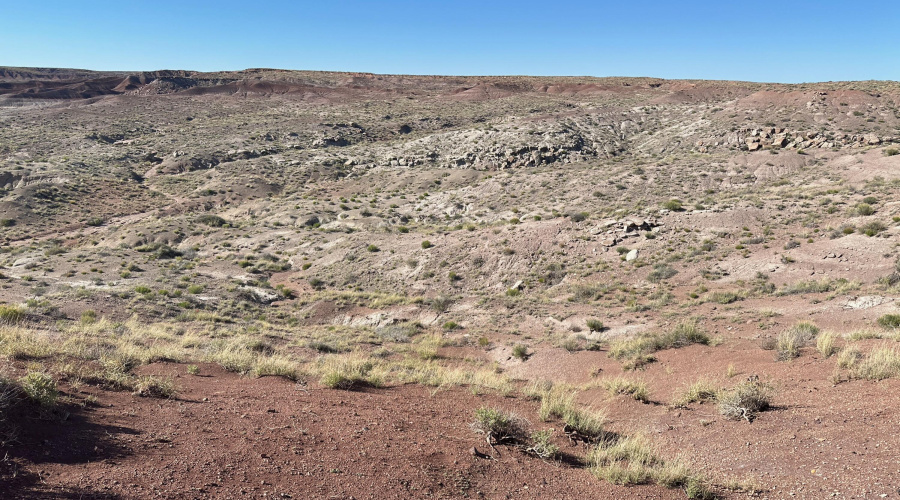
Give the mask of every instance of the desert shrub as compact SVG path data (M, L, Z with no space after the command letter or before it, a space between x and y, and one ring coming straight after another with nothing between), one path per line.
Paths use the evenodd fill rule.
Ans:
M819 334L819 328L811 322L801 321L792 327L780 333L776 339L776 344L775 349L779 360L786 360L798 357L800 354L800 349L805 346Z
M870 205L866 203L859 203L855 208L857 213L862 216L869 216L875 213L874 208Z
M733 291L713 291L708 293L705 297L705 302L712 302L725 305L741 300L744 298L741 293Z
M737 385L731 389L723 391L719 394L718 405L720 413L730 419L738 420L743 419L749 422L756 418L757 414L768 409L771 404L773 389L768 385L761 382L754 377Z
M599 284L593 284L579 283L572 285L573 299L580 302L588 302L596 299L608 290L607 286Z
M559 447L551 442L554 429L546 429L548 430L537 431L533 432L530 437L530 443L526 450L528 452L542 459L553 459L559 454Z
M445 295L441 295L431 299L430 304L431 308L438 313L442 313L446 311L453 303L453 299Z
M80 318L80 322L83 324L91 324L97 322L97 313L94 311L89 309L82 312Z
M894 377L900 375L900 352L893 348L879 348L873 350L860 362L855 367L852 374L856 378L871 380L882 380Z
M19 379L19 384L22 390L29 399L37 403L43 407L52 407L56 405L58 398L58 391L56 382L49 374L42 372L30 371L24 376Z
M900 154L900 149L894 148L886 148L884 151L884 155L887 156L894 156Z
M817 337L816 342L816 347L819 353L826 357L826 358L831 356L837 352L837 348L835 342L837 335L832 332L825 332Z
M0 305L0 323L5 324L16 324L23 320L25 316L25 311L20 307L12 305Z
M872 221L860 227L860 231L867 236L871 237L876 235L886 230L887 226L882 223L878 221Z
M823 293L833 291L852 283L845 279L831 280L825 278L819 281L812 280L810 281L803 281L786 285L777 291L776 295L781 296L785 296L798 294L815 293Z
M611 483L623 485L630 485L654 483L670 488L683 487L690 498L715 498L701 478L693 475L685 465L679 461L667 461L660 457L656 449L643 434L630 436L603 440L589 453L587 460L590 470L596 477Z
M564 431L571 437L590 442L596 441L605 435L604 427L606 420L604 415L581 409L571 405L564 410L562 417L564 424Z
M229 223L223 218L215 215L209 214L204 214L206 215L199 216L196 220L197 223L203 224L212 227L222 227L227 225Z
M526 428L527 422L516 414L499 409L483 407L475 410L474 414L475 420L471 425L474 430L485 435L489 444L519 443L523 441L526 435Z
M372 373L375 366L374 362L369 360L343 359L333 361L320 380L321 385L329 388L343 390L349 390L361 384L366 384L374 386L381 386L381 380Z
M400 323L396 324L388 325L376 328L376 334L384 340L400 343L405 343L409 342L411 338L417 334L420 326L418 323Z
M900 314L885 314L878 318L877 323L882 327L888 329L895 329L900 328Z
M663 208L672 211L683 211L683 205L681 201L677 199L671 199L666 201L662 204Z
M648 355L661 350L684 347L688 345L697 343L707 345L710 341L709 336L702 331L695 320L686 320L676 326L670 333L642 333L633 339L615 341L610 348L609 355L614 358L620 360Z
M848 346L841 350L837 359L837 367L845 369L851 368L856 365L858 361L862 358L862 354L859 349L853 346Z
M649 402L649 390L645 382L641 381L635 381L622 377L617 377L602 381L601 384L610 394L617 395L629 395L634 399L645 403Z
M578 213L573 213L569 215L570 220L577 223L586 220L589 214L586 212L576 212Z
M321 290L325 287L325 283L324 281L320 279L315 277L312 277L307 280L309 285L315 290Z
M527 360L528 356L528 349L526 345L520 344L516 344L512 349L512 356L523 361Z
M671 267L665 264L658 264L654 266L654 268L649 274L647 280L653 283L658 283L674 276L679 272Z
M691 403L698 402L715 401L718 396L719 390L713 382L705 379L700 379L686 387L674 396L671 406L679 408L686 407Z
M281 377L293 381L299 380L301 374L296 362L288 358L277 356L268 356L258 360L253 370L253 374L257 377L263 377L270 376Z
M586 325L590 332L600 332L604 330L604 325L602 321L594 318L590 318L586 320Z
M176 389L174 383L171 379L162 379L152 376L141 376L134 381L133 390L134 394L142 397L165 398L171 398L176 393Z
M433 246L431 242L428 240L423 240L421 243L421 248L426 249L430 248Z

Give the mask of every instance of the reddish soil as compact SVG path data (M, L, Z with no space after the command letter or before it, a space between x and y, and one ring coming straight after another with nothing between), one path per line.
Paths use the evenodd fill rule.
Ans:
M142 398L126 393L86 388L99 401L95 406L76 410L64 421L32 420L23 425L19 440L2 463L0 478L4 498L459 498L683 498L683 492L651 486L623 488L599 481L578 464L586 449L559 440L565 454L561 462L546 462L509 447L498 447L497 460L473 456L470 449L491 453L483 438L469 427L474 409L483 406L502 407L528 418L537 426L535 402L492 395L475 395L462 389L433 392L423 387L407 386L346 392L306 387L276 378L251 379L238 377L211 365L202 365L199 376L184 375L184 365L153 365L145 370L157 374L178 376L179 396L170 400Z

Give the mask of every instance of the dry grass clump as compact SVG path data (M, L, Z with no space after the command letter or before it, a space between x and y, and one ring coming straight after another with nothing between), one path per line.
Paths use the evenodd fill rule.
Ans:
M631 339L615 341L610 347L609 356L619 360L625 360L630 368L637 368L656 359L650 354L661 350L684 347L693 344L701 344L708 345L711 340L709 336L701 330L696 320L688 320L678 324L673 330L667 333L645 333Z
M649 389L644 381L636 381L622 377L615 377L617 378L608 379L601 381L601 386L613 395L630 395L633 399L645 403L649 402Z
M702 403L708 401L716 401L718 397L720 390L715 383L707 379L700 379L695 382L690 384L674 396L671 406L678 408L682 408L686 407L690 404L696 402Z
M754 377L730 389L721 391L717 399L720 413L730 419L738 420L743 419L751 422L759 413L768 409L771 405L774 389L769 385L761 382Z
M653 483L672 488L683 487L690 498L712 498L712 494L706 486L701 478L693 474L685 464L679 460L666 460L660 457L656 449L647 437L641 434L601 441L588 455L587 460L590 470L596 477L615 484L632 485Z
M834 332L826 332L819 335L816 340L816 347L819 353L826 358L830 357L836 353L838 349L835 343L837 336Z
M162 379L152 376L142 376L136 378L133 384L133 394L143 397L170 398L176 394L176 388L172 379Z
M776 340L775 350L779 360L787 360L799 357L800 353L800 349L809 344L819 333L819 328L813 323L806 321L800 321L795 325L779 334Z
M320 382L323 386L334 389L349 390L360 385L379 387L383 384L382 374L380 370L375 370L377 364L373 360L355 357L332 357L325 358L322 362L323 372Z
M894 348L875 348L868 355L853 368L852 375L854 378L870 380L881 380L896 377L900 374L900 352Z
M474 412L475 419L471 426L476 432L484 434L488 443L492 446L499 444L520 443L526 440L528 422L514 413L494 408L481 407Z
M837 365L839 368L846 369L852 368L862 358L862 354L858 348L854 346L847 346L839 352L837 360Z
M561 419L565 425L564 431L571 437L587 441L593 441L603 436L606 419L604 415L577 407L574 401L578 391L569 385L563 384L554 385L551 381L542 380L529 383L522 391L527 397L540 400L541 404L539 411L540 418L545 421L555 418Z

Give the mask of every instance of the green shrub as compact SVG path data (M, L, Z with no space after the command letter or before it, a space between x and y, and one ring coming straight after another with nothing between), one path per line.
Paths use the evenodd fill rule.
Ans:
M551 442L554 429L546 429L548 430L536 431L531 434L530 440L530 444L526 449L526 451L542 459L553 459L559 454L559 447Z
M426 249L430 248L433 246L431 242L428 240L423 240L421 243L421 248Z
M856 211L859 215L864 216L868 216L873 215L875 211L873 207L866 203L861 203L856 206Z
M224 218L214 215L210 214L206 214L197 218L196 222L212 227L222 227L227 225L228 223Z
M526 422L515 414L498 409L483 407L475 410L474 415L476 420L472 423L472 427L475 431L486 435L487 441L491 444L515 443L522 442L526 434Z
M880 317L879 317L877 321L880 326L887 329L895 329L900 328L900 314L886 314Z
M201 284L193 284L195 285L190 285L187 289L188 292L192 294L198 294L204 291L205 286Z
M603 322L597 319L591 318L586 321L586 325L590 332L599 332L603 331L604 327Z
M681 201L677 199L670 199L662 204L663 208L672 211L683 211L683 206Z
M43 407L52 407L56 405L58 398L58 392L56 383L52 377L48 374L43 372L30 371L24 376L19 379L19 383L26 396Z
M0 323L11 324L16 324L23 320L25 316L25 311L20 307L12 305L0 305Z
M887 156L894 156L900 154L900 149L894 148L888 148L884 150L884 155Z
M647 279L652 283L658 283L662 281L670 278L676 275L679 272L665 264L656 264L654 268L649 274Z
M80 320L82 324L91 324L97 321L97 313L93 310L88 309L82 312L81 317L80 315Z
M513 357L523 361L527 360L528 356L528 347L522 344L517 344L512 348L512 353Z
M860 231L867 236L875 236L880 233L886 230L887 226L882 223L878 221L872 221L860 227Z
M379 252L380 250L380 248L373 244L369 244L366 248L367 251L370 252Z

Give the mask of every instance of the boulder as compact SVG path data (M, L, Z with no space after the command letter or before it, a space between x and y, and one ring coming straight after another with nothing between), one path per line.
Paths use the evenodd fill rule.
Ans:
M626 255L625 260L628 261L632 261L638 258L639 252L637 249L631 249Z

